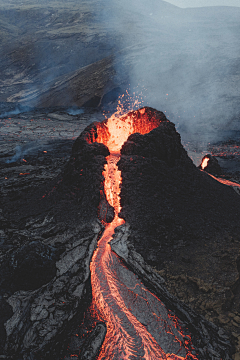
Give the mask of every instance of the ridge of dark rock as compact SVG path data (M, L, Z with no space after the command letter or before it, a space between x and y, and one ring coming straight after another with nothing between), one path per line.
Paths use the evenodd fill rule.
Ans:
M240 229L240 197L233 189L214 180L206 173L197 169L181 144L180 136L171 122L162 122L159 127L144 135L132 134L122 148L122 156L118 164L122 174L121 197L121 203L122 209L120 214L130 226L131 232L128 240L145 261L153 267L166 279L166 286L169 291L215 324L222 326L232 335L233 340L240 335L236 327L231 320L231 316L238 316L240 309L238 284L239 274L237 268L237 259L239 255Z

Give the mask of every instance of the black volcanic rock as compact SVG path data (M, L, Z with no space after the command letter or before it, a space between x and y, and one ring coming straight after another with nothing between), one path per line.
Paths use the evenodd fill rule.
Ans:
M240 205L239 198L231 188L221 184L198 170L188 156L180 141L180 136L176 131L173 124L169 122L164 122L157 128L145 135L133 134L123 146L121 151L122 156L118 164L119 168L122 172L122 187L121 198L122 210L121 214L127 221L131 219L132 223L144 221L142 227L149 227L148 221L152 224L156 222L154 229L159 228L159 234L164 234L163 229L171 230L172 235L167 241L161 241L161 247L170 244L170 238L174 241L174 233L181 231L183 235L190 234L196 238L206 235L221 233L227 231L232 231L236 236L240 227L237 220L240 214ZM130 209L133 205L137 208L133 213ZM143 211L142 207L148 211Z
M102 173L104 164L106 163L106 157L110 154L108 148L103 144L95 142L97 135L97 128L95 122L86 128L74 143L70 160L65 169L63 176L63 182L61 186L65 187L67 192L73 191L77 200L81 202L81 206L87 208L91 204L93 211L98 209L98 218L108 223L112 221L114 217L114 210L107 201L105 196L103 183L104 179ZM89 201L89 196L92 199Z
M27 189L27 197L25 191L19 191L18 184L21 190L22 183L21 176L14 184L14 196L9 196L8 192L2 192L1 215L1 226L0 233L3 243L1 247L0 268L1 272L0 279L0 309L5 312L0 318L0 355L10 357L14 359L40 359L58 358L66 348L66 342L81 321L84 312L90 304L91 297L90 271L89 266L93 252L103 228L98 218L100 200L107 213L106 219L110 221L112 216L112 209L108 204L105 197L101 195L103 190L103 177L102 173L109 151L104 145L94 142L96 136L96 128L93 124L80 135L74 144L70 158L62 170L52 178L44 180L39 187L37 183L38 178L34 179ZM100 330L100 343L91 343L95 353L106 335L104 325Z
M62 183L60 185L60 191L70 195L70 197L73 197L73 201L81 203L81 209L86 212L87 207L94 212L96 217L98 207L100 202L100 191L103 191L103 182L104 178L102 174L106 160L106 156L109 156L109 151L105 145L95 142L96 128L93 124L86 128L84 132L80 135L73 145L71 157L63 173ZM70 194L74 194L74 196Z
M49 282L55 275L57 270L55 264L59 257L58 251L52 247L44 244L40 241L35 241L23 246L19 249L7 257L0 267L0 283L1 289L11 289L11 292L15 292L19 290L34 290Z
M94 329L88 335L85 341L81 350L81 354L79 360L95 360L102 345L107 331L106 325L103 323L98 323Z
M114 208L109 204L107 200L104 192L102 192L102 198L99 204L99 208L98 215L99 220L100 220L106 223L109 223L113 221L115 214Z
M156 269L165 278L167 287L172 293L216 324L223 326L229 331L238 334L231 320L232 313L240 314L240 303L238 297L239 289L239 273L237 265L237 259L239 255L240 235L240 199L236 192L229 187L218 182L205 173L196 168L181 144L180 136L171 122L162 122L160 126L146 135L132 134L121 150L122 156L117 165L122 173L121 201L122 209L120 214L130 226L131 232L128 239L137 252L141 254L145 261Z
M121 152L122 155L136 155L141 156L145 158L155 158L164 161L168 167L173 167L180 158L185 160L188 165L192 162L188 157L186 152L181 144L180 139L180 135L176 132L174 124L168 121L162 121L159 127L153 130L148 134L144 136L138 133L130 135L127 141L122 147ZM153 117L154 112L150 113Z
M115 233L110 243L112 250L123 259L125 264L138 276L148 289L152 292L164 303L168 310L169 310L177 316L182 332L191 336L192 346L191 350L192 354L197 354L197 359L206 360L212 359L214 354L215 359L229 360L233 352L233 348L229 338L222 328L220 328L207 320L167 291L164 279L150 266L146 264L142 256L137 252L135 250L130 240L131 232L129 225L123 224L115 229Z

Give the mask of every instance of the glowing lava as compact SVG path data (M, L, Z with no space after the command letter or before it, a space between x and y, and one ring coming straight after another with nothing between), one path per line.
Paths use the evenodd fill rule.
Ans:
M149 115L144 108L137 111L131 112L127 115L121 117L117 117L113 115L108 119L100 123L97 123L97 129L98 137L94 140L100 143L104 143L108 148L111 154L114 153L119 153L122 146L131 134L136 133L144 134L148 133L155 128L159 126L162 120L158 117L154 117L149 120Z
M93 256L91 264L92 298L91 310L95 313L99 320L105 321L107 328L107 333L98 358L107 360L134 359L159 360L164 359L172 360L197 359L190 351L191 346L189 336L183 334L176 318L169 313L164 304L143 285L135 274L125 267L120 259L111 249L109 242L112 238L115 228L125 222L118 215L121 208L119 195L120 191L121 174L117 167L117 163L120 157L120 148L129 135L135 132L146 133L158 126L160 122L153 119L151 123L142 124L144 117L133 123L131 116L121 118L111 118L102 125L98 125L98 136L96 141L101 142L108 146L110 151L104 173L105 179L105 193L108 201L115 208L115 217L112 223L108 224ZM146 110L142 109L140 115L144 116Z
M206 157L206 158L203 159L201 166L202 169L205 169L207 166L210 159Z
M240 184L237 183L226 179L220 178L218 176L218 178L213 175L209 173L208 175L210 176L219 182L228 186L231 186L239 189L240 191Z

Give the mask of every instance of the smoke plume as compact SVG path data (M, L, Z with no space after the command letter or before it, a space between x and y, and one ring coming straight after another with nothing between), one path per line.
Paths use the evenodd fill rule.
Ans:
M131 88L138 92L142 92L144 96L144 105L151 106L163 111L176 125L183 138L196 140L201 138L204 143L219 138L228 134L228 123L240 117L238 89L240 81L238 66L240 51L238 36L240 8L228 7L212 7L189 9L182 9L160 0L144 0L120 1L112 0L107 2L99 17L99 21L105 22L107 28L118 40L119 52L116 56L116 81L125 83L129 82Z

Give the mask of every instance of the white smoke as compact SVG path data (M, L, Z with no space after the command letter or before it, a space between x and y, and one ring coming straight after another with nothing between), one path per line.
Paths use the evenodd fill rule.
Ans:
M106 29L118 39L119 51L116 55L117 82L130 83L130 88L139 88L138 92L143 92L146 104L165 112L169 119L173 121L183 136L197 138L201 136L206 142L214 138L219 139L228 129L227 123L238 117L240 113L239 100L239 92L240 78L238 66L240 52L239 31L240 8L225 7L186 9L182 9L160 0L124 0L120 2L116 0L104 1L105 6L99 17L100 22L105 22Z

